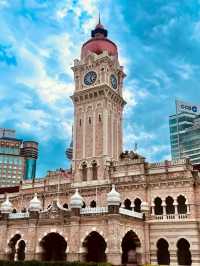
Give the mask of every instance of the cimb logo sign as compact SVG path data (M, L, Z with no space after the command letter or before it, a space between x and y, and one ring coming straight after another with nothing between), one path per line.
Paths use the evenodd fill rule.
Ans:
M197 106L193 106L182 104L181 105L181 109L191 111L195 113L199 110L198 109Z

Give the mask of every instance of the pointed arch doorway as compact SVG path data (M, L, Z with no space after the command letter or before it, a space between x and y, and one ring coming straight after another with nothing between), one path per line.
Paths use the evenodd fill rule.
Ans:
M97 232L96 231L92 231L85 239L83 243L83 247L85 248L86 252L85 256L85 260L88 262L106 262L106 254L105 252L107 245L103 237Z
M41 241L40 244L42 248L42 261L66 261L66 253L67 243L64 238L64 237L57 233L52 232L52 233L47 234Z
M124 265L130 264L135 266L140 265L141 257L140 259L140 254L137 253L137 249L141 247L141 243L138 237L135 232L131 230L127 232L122 240L121 246L122 248L122 258L121 260Z

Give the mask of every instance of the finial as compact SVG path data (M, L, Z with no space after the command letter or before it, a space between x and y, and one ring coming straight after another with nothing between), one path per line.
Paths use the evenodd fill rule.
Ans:
M99 12L99 15L98 24L101 24L100 14L100 10Z

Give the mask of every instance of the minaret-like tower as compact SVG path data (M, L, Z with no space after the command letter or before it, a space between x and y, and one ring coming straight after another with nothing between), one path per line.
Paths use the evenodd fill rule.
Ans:
M99 22L91 33L91 39L84 43L81 50L81 60L74 60L74 65L72 69L74 73L75 89L72 99L74 104L74 123L73 146L73 163L72 167L74 178L74 182L82 182L96 180L101 180L107 178L106 171L106 165L109 165L109 162L118 161L120 153L122 152L122 114L125 103L122 97L122 90L124 74L123 69L119 64L118 57L117 45L107 38L107 31L99 21Z

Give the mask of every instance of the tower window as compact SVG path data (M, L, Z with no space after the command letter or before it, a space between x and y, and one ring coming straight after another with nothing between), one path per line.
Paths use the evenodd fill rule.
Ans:
M84 162L82 165L82 179L83 181L87 181L87 164Z
M96 161L93 161L92 164L92 178L93 180L97 180L97 165Z
M89 124L91 124L91 117L89 117Z
M101 115L99 113L99 122L101 122Z
M81 127L82 122L80 118L79 124Z

